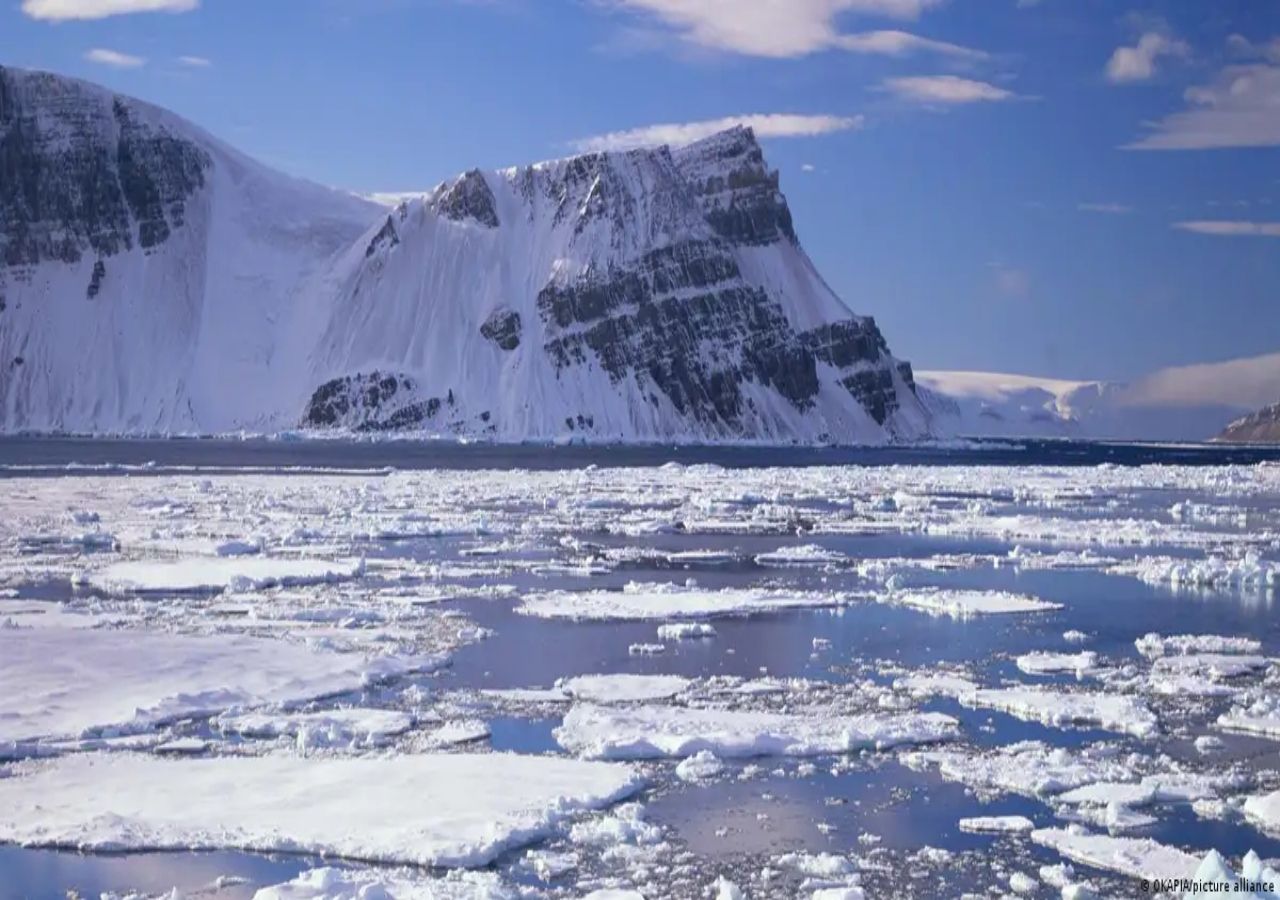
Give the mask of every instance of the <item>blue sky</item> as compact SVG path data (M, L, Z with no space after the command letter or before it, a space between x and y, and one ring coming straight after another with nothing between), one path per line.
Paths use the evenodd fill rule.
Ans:
M419 190L472 166L495 167L561 156L587 146L619 146L698 134L720 118L757 115L768 158L780 171L802 241L824 275L854 311L876 315L895 353L922 368L965 368L1084 378L1130 378L1157 367L1280 351L1280 0L660 0L0 0L0 62L79 76L169 107L264 161L323 183L363 191Z

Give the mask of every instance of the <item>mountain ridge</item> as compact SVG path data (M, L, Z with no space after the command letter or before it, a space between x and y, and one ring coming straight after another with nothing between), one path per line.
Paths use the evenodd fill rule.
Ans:
M854 315L824 282L799 244L788 206L752 132L739 127L685 147L589 154L492 172L470 170L393 209L275 173L171 113L80 81L0 67L0 172L27 173L0 190L0 296L0 430L148 432L284 431L299 427L516 440L738 440L854 443L928 435L929 415L917 398L910 366L894 358L872 318ZM97 198L119 194L118 214L103 223Z

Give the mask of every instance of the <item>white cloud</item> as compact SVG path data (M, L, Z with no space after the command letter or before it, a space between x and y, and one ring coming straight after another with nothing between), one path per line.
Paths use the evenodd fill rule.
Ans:
M1142 35L1134 47L1121 46L1115 50L1106 67L1106 77L1113 83L1128 83L1147 80L1155 76L1157 59L1167 56L1184 57L1190 53L1186 43L1161 32L1149 32Z
M900 98L915 102L930 104L963 104L979 102L992 102L1014 99L1016 95L1010 91L985 82L968 79L952 75L892 77L883 81L882 88Z
M854 53L875 54L898 57L909 55L918 51L933 52L941 55L974 60L988 58L988 53L951 43L929 39L898 30L879 30L870 32L836 35L831 45Z
M212 62L208 58L197 56L185 55L177 58L177 61L182 65L194 68L207 68L212 66Z
M21 10L31 18L50 21L83 20L101 19L116 15L151 12L167 12L174 13L187 12L198 8L200 0L23 0Z
M750 126L759 138L807 137L860 128L864 122L863 116L845 117L827 115L751 114L696 122L661 124L604 134L574 141L572 145L580 152L614 151L666 144L674 146L684 145L707 137L738 125Z
M1280 63L1280 35L1260 44L1254 42L1239 34L1232 34L1227 39L1227 49L1233 56L1243 59L1266 59L1276 63Z
M87 52L84 57L88 62L124 69L143 67L146 62L145 58L108 49L96 48Z
M805 163L800 166L802 172L808 173L812 173L816 171L816 167L812 164L808 163Z
M1280 222L1229 221L1225 220L1204 220L1200 221L1187 221L1175 223L1173 227L1182 230L1202 234L1218 236L1273 237L1280 237Z
M1184 94L1188 108L1151 124L1151 133L1125 148L1143 150L1178 150L1280 146L1280 65L1256 64L1227 67L1208 85L1188 89Z
M900 56L918 52L932 52L954 57L985 58L984 52L895 30L845 34L837 28L836 19L842 14L864 14L912 21L929 9L940 5L946 0L612 0L612 5L649 14L674 31L683 40L702 47L748 55L775 58L791 58L831 49L842 49L850 52Z
M1095 203L1079 203L1077 207L1080 211L1106 214L1119 215L1131 213L1134 209L1130 206L1117 203Z

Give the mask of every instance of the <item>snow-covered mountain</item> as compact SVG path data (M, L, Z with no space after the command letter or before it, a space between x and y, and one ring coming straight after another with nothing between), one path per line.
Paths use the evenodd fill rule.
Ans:
M1230 423L1214 440L1224 443L1257 443L1280 444L1280 403L1275 403Z
M379 210L375 204L274 173L166 111L81 82L48 74L0 68L0 428L91 431L209 431L279 422L291 403L288 361L279 358L281 338L308 297L303 287L334 255L359 237Z
M393 209L274 173L169 113L74 80L0 67L0 428L115 432L273 430L307 427L470 435L501 439L871 441L927 434L929 416L915 392L911 368L892 357L873 319L853 315L821 279L796 239L789 210L750 130L738 128L684 148L594 154L498 172L470 171Z
M1065 380L982 372L926 371L917 373L920 395L933 414L937 433L976 436L1031 436L1129 440L1200 441L1215 437L1229 423L1280 395L1280 353L1223 362L1161 369L1128 383Z

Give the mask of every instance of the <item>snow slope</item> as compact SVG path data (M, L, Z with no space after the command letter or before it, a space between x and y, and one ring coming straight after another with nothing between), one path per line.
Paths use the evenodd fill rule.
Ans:
M302 285L333 254L353 241L378 214L376 204L272 172L170 113L82 82L47 74L0 67L0 142L5 148L0 187L0 429L101 431L207 431L271 425L290 388L289 366L278 357L279 337L308 296Z
M873 441L926 434L929 419L914 390L910 367L893 359L873 320L853 315L827 287L798 243L785 200L751 131L739 127L687 147L593 154L497 172L470 171L394 208L289 178L257 164L173 114L82 82L42 73L0 67L0 430L123 432L279 431L301 427L398 431L502 439Z
M1157 440L1208 440L1234 420L1271 402L1280 394L1280 353L1215 363L1160 369L1129 383L1064 380L986 372L926 371L916 373L922 398L933 413L938 433L980 436L1030 436Z

